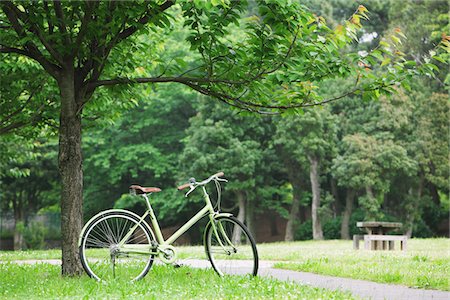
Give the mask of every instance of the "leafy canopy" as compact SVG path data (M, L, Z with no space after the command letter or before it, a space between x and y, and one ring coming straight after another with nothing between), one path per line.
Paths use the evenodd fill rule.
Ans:
M306 7L296 2L278 0L250 2L244 1L182 1L176 4L172 1L96 2L49 2L45 1L25 2L2 1L1 5L0 22L2 29L0 52L24 55L38 62L57 81L63 73L73 70L78 111L81 112L98 87L121 84L178 82L203 94L212 96L232 106L251 112L272 113L330 102L351 94L363 94L369 97L394 92L393 87L402 84L407 87L407 80L418 74L433 75L438 69L433 63L427 62L418 67L414 61L407 61L399 48L404 38L402 31L397 29L372 50L359 52L349 49L349 45L358 40L357 32L361 29L363 21L368 19L368 10L361 4L348 19L332 28L328 26L324 18L311 13ZM337 77L353 78L354 86L345 93L325 98L318 91L317 84L325 79ZM190 52L184 57L175 52L172 57L162 56L165 41L164 36L179 34L181 28L188 33L179 36L179 45L189 45ZM144 65L125 59L137 52L145 52L147 56ZM442 45L448 51L448 38L444 37ZM426 55L440 57L435 50Z

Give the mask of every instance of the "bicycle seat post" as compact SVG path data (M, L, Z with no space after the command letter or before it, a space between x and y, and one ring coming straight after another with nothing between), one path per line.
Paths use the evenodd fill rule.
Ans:
M147 193L143 193L141 196L146 200L146 202L148 210L152 210L151 207L149 200L148 195Z

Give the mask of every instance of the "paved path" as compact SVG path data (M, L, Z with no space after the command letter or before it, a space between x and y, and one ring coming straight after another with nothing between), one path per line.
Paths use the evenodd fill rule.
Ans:
M407 300L431 299L450 300L450 292L431 290L415 289L404 286L384 284L368 281L329 276L303 272L298 272L273 268L273 262L267 261L260 261L258 275L273 278L280 280L289 281L313 286L333 290L349 291L354 295L366 299L372 299L376 300L380 299ZM187 259L185 260L179 260L178 263L188 266L198 268L210 268L211 266L208 260ZM24 260L22 261L13 261L16 263L22 264L47 263L58 265L62 264L60 260ZM240 269L239 261L236 261L236 268Z

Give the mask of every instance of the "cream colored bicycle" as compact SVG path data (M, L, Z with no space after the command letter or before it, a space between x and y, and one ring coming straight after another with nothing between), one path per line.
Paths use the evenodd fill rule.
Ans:
M134 281L141 279L147 274L153 264L155 256L159 257L161 261L167 264L174 263L177 258L176 248L172 244L183 234L202 218L208 216L209 220L204 232L204 243L206 254L214 270L221 276L228 274L252 275L256 277L258 270L258 255L255 241L246 226L229 213L220 213L221 189L220 182L226 182L223 172L211 175L208 179L198 182L192 177L187 184L179 186L178 190L189 188L186 197L198 187L202 188L205 205L202 209L171 236L165 240L149 200L150 194L162 191L155 187L143 187L136 185L129 187L132 194L141 196L145 199L147 206L146 212L141 216L127 210L117 209L102 211L87 222L82 230L79 240L80 257L83 267L89 276L99 281L123 278ZM217 192L218 198L214 207L205 186L210 182L214 182ZM144 220L149 216L152 227Z

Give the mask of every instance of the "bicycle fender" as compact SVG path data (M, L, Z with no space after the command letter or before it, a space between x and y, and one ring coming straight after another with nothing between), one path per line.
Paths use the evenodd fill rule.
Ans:
M212 217L215 220L221 217L231 217L234 215L230 213L215 213L217 214L213 214ZM206 236L206 232L207 230L204 231L203 240L205 244ZM207 227L212 225L210 225L211 223L211 219L210 219L207 224L205 228L209 228Z
M102 216L103 215L116 212L125 213L132 215L138 219L140 219L140 216L130 211L122 209L110 209L108 210L102 211L97 214L90 219L83 227L80 234L78 242L78 247L82 246L81 245L81 241L84 234L84 233L90 224L98 218Z
M230 213L217 213L219 214L214 214L213 217L215 219L222 217L231 217L234 215Z
M222 217L231 217L234 215L230 213L216 213L212 215L212 217L214 220L219 218ZM211 224L211 216L210 214L210 218L207 224L208 226L210 222Z

